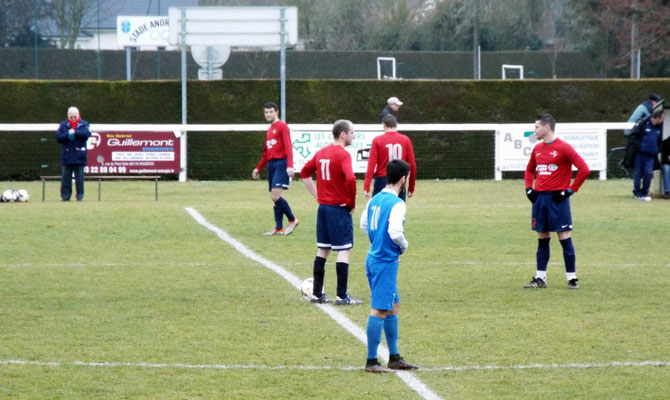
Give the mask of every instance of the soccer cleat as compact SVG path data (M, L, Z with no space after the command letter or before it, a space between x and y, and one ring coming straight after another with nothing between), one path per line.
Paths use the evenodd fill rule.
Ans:
M332 302L332 300L327 297L325 293L321 293L323 294L319 297L313 295L311 296L310 301L313 303L324 304L328 304Z
M359 300L354 298L348 294L345 298L340 298L338 295L336 298L336 305L358 305L363 304L363 302Z
M642 201L646 202L650 202L652 200L650 196L636 196L636 199Z
M363 369L367 372L374 373L388 373L393 372L392 370L383 366L376 360L373 362L375 363L367 362L365 368Z
M575 290L579 289L578 283L578 279L576 278L575 278L568 281L568 288L571 290Z
M545 281L540 278L533 278L530 283L524 286L524 288L545 288L547 287Z
M293 222L289 222L285 230L284 231L284 235L288 235L292 233L296 228L299 224L299 220L296 218Z
M284 230L282 229L277 230L279 229L274 228L273 230L268 232L264 233L264 235L282 235L284 234Z
M389 359L388 368L392 370L414 370L418 369L418 366L411 364L404 360L404 358L399 355L391 355Z

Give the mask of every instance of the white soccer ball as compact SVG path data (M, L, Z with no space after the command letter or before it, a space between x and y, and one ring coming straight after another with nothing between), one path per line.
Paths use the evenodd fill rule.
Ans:
M17 193L14 190L8 189L2 193L2 200L5 202L12 202L16 200L18 196L17 197Z
M310 301L313 297L313 278L311 277L306 279L305 279L302 284L300 289L303 300Z
M17 191L16 190L17 196L17 200L21 202L26 202L28 201L30 196L29 195L26 189L21 189Z

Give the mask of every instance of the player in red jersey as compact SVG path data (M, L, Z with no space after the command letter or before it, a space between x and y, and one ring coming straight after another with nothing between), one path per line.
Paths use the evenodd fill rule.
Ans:
M537 116L534 133L542 141L534 147L525 173L526 196L532 203L532 229L538 233L537 267L535 276L525 288L546 288L546 271L550 255L550 232L556 232L562 247L566 270L566 277L569 289L578 289L575 252L571 238L572 222L569 197L576 193L589 175L590 170L582 158L573 147L555 136L555 119L547 113ZM577 168L577 174L571 185L573 165ZM533 189L533 179L536 183Z
M389 161L395 159L400 159L410 164L410 179L407 196L412 197L415 189L416 171L416 166L412 142L407 136L397 132L397 118L389 114L381 118L385 133L373 139L369 156L367 168L364 184L364 193L366 198L370 198L378 193L386 187L386 166ZM370 194L370 187L373 174L375 178L374 188L372 194ZM405 190L398 196L405 200Z
M349 257L350 252L353 247L353 224L352 215L355 208L356 186L356 178L353 172L351 156L345 149L354 140L354 128L352 122L345 120L339 120L334 123L332 132L335 143L321 149L305 165L301 170L300 175L307 189L316 199L319 205L317 216L317 252L313 266L313 293L311 301L315 303L330 303L331 301L323 291L323 285L326 262L331 250L338 252L336 264L337 282L336 305L347 305L362 304L362 302L350 296L347 292ZM318 187L315 187L311 177L316 171Z
M258 179L261 171L267 163L268 167L268 180L270 195L274 205L275 228L265 235L283 234L287 235L293 232L298 225L299 221L293 214L287 201L281 196L284 189L289 190L289 177L293 177L294 173L293 164L293 152L289 126L279 119L278 108L275 103L267 102L264 106L264 114L266 119L271 125L268 129L262 157L256 168L252 172L252 179ZM283 215L287 215L288 223L286 230L283 229Z

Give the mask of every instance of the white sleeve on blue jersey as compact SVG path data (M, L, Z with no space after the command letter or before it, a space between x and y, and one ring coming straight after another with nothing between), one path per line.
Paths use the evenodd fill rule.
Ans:
M370 199L367 203L360 218L359 226L362 231L367 234L368 218L368 209L370 202L373 199Z
M408 243L404 236L404 223L406 211L406 204L403 200L392 207L389 218L388 231L390 237L401 249L401 254L405 252L408 247Z

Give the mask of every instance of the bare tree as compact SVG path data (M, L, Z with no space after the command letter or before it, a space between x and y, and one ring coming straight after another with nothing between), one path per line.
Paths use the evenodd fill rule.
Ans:
M74 49L76 41L79 35L84 17L94 4L95 0L52 0L50 3L50 14L57 26L59 31L59 37L61 48L65 48Z

